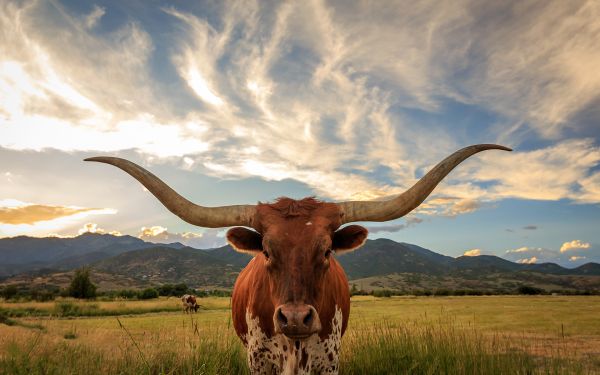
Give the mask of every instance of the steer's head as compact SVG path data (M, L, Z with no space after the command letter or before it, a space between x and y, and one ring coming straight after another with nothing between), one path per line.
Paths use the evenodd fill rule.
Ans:
M366 240L367 230L357 225L352 225L339 229L345 223L364 221L382 222L400 218L421 204L437 185L451 170L468 157L480 151L491 149L511 150L503 146L485 144L466 147L444 159L408 190L392 199L379 201L355 201L336 203L326 203L310 198L297 201L284 197L271 204L245 205L214 207L199 206L185 199L150 172L127 160L111 157L96 157L85 160L103 162L117 166L136 178L172 212L191 224L210 228L242 226L251 228L236 227L229 230L227 236L229 242L239 251L247 252L256 256L255 261L262 262L267 271L272 301L275 311L273 318L275 329L292 338L303 338L320 331L319 308L325 301L321 301L324 281L331 263L330 258L332 252L342 253L359 247Z
M237 251L253 254L264 265L268 276L271 302L275 308L273 321L276 332L280 332L293 339L302 339L320 331L321 327L319 312L323 303L322 296L325 289L325 275L329 271L332 254L350 251L362 245L366 239L368 231L359 225L351 225L338 230L342 222L342 214L337 204L321 202L309 197L299 201L288 198L281 198L272 204L261 204L257 206L254 230L241 227L232 228L227 233L227 239Z

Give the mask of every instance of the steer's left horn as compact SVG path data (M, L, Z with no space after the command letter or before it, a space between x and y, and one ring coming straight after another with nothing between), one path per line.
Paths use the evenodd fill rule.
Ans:
M369 221L380 222L392 220L399 218L407 214L417 207L424 201L447 174L463 161L469 157L481 151L493 149L512 151L511 149L503 146L492 144L480 144L466 147L454 153L442 161L438 164L407 191L396 197L385 201L354 201L337 203L343 213L342 222L344 223L360 221Z
M184 198L157 177L145 169L134 163L121 158L111 157L92 157L84 160L106 163L113 165L121 169L129 174L145 186L165 207L185 221L197 226L214 228L234 226L247 226L252 227L254 217L256 210L255 205L238 205L214 207L206 207L197 205Z

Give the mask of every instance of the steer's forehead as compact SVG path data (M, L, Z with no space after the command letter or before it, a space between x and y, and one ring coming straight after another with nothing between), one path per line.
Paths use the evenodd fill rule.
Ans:
M337 205L333 203L322 202L312 198L307 198L300 200L295 200L288 198L280 198L275 203L261 204L257 205L257 222L259 231L264 235L275 236L295 236L301 233L308 236L331 233L337 229L341 224L340 211Z

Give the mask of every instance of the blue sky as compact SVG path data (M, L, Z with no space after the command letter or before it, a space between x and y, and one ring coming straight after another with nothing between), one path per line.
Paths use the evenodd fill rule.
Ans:
M85 1L3 1L0 17L0 236L72 236L85 231L129 234L153 241L178 241L204 248L223 244L223 230L196 229L173 216L131 178L113 167L82 162L82 158L99 155L121 156L145 166L189 198L203 205L256 203L284 196L298 198L313 195L325 200L372 199L396 195L415 183L428 169L455 150L474 143L498 143L514 148L515 152L486 151L461 164L419 209L402 219L387 223L363 223L371 229L370 238L384 237L416 244L451 256L491 254L522 262L554 261L569 267L600 260L600 74L600 4L594 1L480 2L476 1L362 2L211 2Z

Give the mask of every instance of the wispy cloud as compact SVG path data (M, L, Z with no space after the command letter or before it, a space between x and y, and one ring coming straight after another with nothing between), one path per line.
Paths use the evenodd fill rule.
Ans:
M600 6L597 2L506 2L495 4L472 1L440 3L428 0L412 6L327 3L315 1L270 5L253 1L216 6L212 18L168 7L161 10L171 41L168 49L155 51L161 46L135 17L107 33L94 32L111 12L96 5L83 15L73 14L56 2L4 2L0 14L0 96L0 146L20 150L102 151L110 153L134 149L148 159L177 157L179 167L227 178L259 177L266 180L293 179L309 186L317 195L331 199L372 199L398 194L416 182L432 165L473 138L458 136L462 132L435 121L421 121L413 113L434 117L453 104L476 107L498 116L497 127L486 123L495 139L517 145L532 133L550 142L533 150L510 153L490 152L466 163L438 188L418 213L453 216L471 212L504 198L560 200L569 199L578 203L600 203L600 173L593 172L600 161L600 150L592 138L556 139L575 125L568 121L592 103L600 89L599 21L593 16ZM152 69L157 55L164 55L177 80L167 82ZM176 101L165 88L175 85L180 97Z
M592 202L590 198L594 199L595 179L590 176L590 171L600 163L600 148L594 145L593 139L574 139L563 141L549 147L532 151L520 152L513 152L508 156L502 153L493 155L482 154L480 158L473 161L456 173L473 180L488 181L498 181L484 193L496 199L513 197L527 199L555 200L564 199L570 199L579 203L587 203ZM582 190L589 193L581 195Z
M545 251L545 249L539 248L521 247L520 248L509 250L506 251L507 254L522 253L534 251L541 252L541 251Z
M524 230L536 230L539 228L535 225L528 225L523 227Z
M376 226L368 226L369 233L374 234L382 232L389 233L394 233L420 223L424 220L414 216L409 216L411 217L406 218L405 222L401 224L382 225Z
M102 16L106 13L106 9L105 8L94 5L93 9L92 10L86 17L84 21L85 27L89 29L91 29L95 27Z
M72 224L82 220L91 215L96 215L115 214L116 210L104 208L86 208L82 207L36 204L23 202L16 200L8 199L0 201L0 236L29 235L35 235L44 234L50 232L56 232Z

